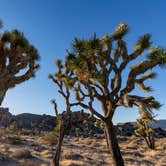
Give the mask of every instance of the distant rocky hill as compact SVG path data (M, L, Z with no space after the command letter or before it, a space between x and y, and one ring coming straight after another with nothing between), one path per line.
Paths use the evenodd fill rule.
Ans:
M130 136L136 133L133 131L135 130L134 125L136 123L132 122L128 122L126 123L120 123L116 125L116 130L118 135L129 136ZM164 119L165 123L163 123L163 119L162 121L162 127L160 127L160 121L158 121L150 127L152 127L154 129L155 133L155 137L159 138L166 137L166 125L163 125L166 124L166 119L165 121Z
M0 126L7 127L11 126L10 125L15 123L18 129L25 129L34 130L47 131L51 131L56 127L57 121L56 117L55 116L45 115L38 115L29 113L25 113L17 115L13 115L10 113L8 108L0 108ZM82 124L78 124L75 128L79 128L79 132L82 133L84 133L85 136L87 132L88 133L103 133L102 129L94 126L94 122L98 119L94 118L93 119L86 124L87 125ZM78 112L74 112L74 119L77 120L79 119L80 113ZM71 129L71 134L73 134L75 133L75 129ZM90 114L84 113L85 115L83 116L87 116Z
M39 115L27 113L25 113L17 115L13 115L10 113L8 108L0 108L0 126L7 127L14 123L16 124L18 129L25 129L43 131L52 131L56 126L57 121L56 117L48 115ZM92 120L85 124L79 124L75 127L79 129L79 133L85 136L97 134L102 134L103 132L103 130L95 125L94 125L96 121L99 121L95 118L92 119ZM115 126L116 131L118 135L129 136L133 135L134 133L134 122L129 122L127 123L120 123ZM159 120L153 126L153 128L155 128L156 137L166 137L166 120ZM77 119L79 118L79 112L74 112L74 118ZM75 129L72 129L70 133L70 134L74 135L75 133ZM87 112L86 114L85 112L85 116L88 116Z
M160 128L158 127L165 129L166 129L166 120L157 120L156 123L153 124L153 128Z

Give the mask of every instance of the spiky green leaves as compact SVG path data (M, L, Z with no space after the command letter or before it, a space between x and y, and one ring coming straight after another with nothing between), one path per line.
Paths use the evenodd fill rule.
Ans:
M162 107L162 103L161 105L157 100L154 99L150 101L149 100L148 104L147 104L150 109L156 109L157 110L161 108Z
M157 74L154 72L150 72L150 73L143 75L140 79L144 81L148 79L155 79Z
M74 79L76 78L72 78L73 73L72 72L68 62L67 61L63 64L61 60L58 59L56 62L56 67L57 65L58 70L54 75L50 74L48 77L55 83L62 88L62 86L64 86L68 89L73 88L74 85L76 80Z
M33 45L29 43L28 39L25 37L23 33L18 30L15 30L11 31L6 31L1 33L0 36L0 91L5 91L5 93L10 88L12 88L21 83L25 81L30 79L30 78L35 76L36 71L39 67L39 63L38 65L37 62L39 59L39 54L37 50Z
M135 131L136 134L141 136L145 138L145 137L152 136L154 134L154 130L148 126L150 125L148 124L152 123L150 122L145 119L137 119L135 127L136 128Z
M39 59L39 55L37 49L32 45L31 45L22 32L21 32L17 30L14 30L10 32L8 31L6 31L6 32L2 34L1 39L1 40L4 44L7 43L8 45L8 49L9 49L8 51L12 50L13 51L17 52L17 54L19 54L23 56L27 56L31 57L32 60L37 60ZM14 52L13 53L14 55Z
M15 47L18 46L22 48L24 48L28 46L29 44L28 40L24 37L23 33L17 30L14 30L11 32L6 31L3 35L1 40L4 42L8 42L11 43L11 47Z
M150 125L152 122L151 120L140 118L142 119L138 119L136 122L135 127L135 133L140 136L143 137L147 144L150 149L154 149L155 147L154 132L154 131L150 126Z
M63 67L62 62L59 58L58 61L57 59L55 63L59 70L61 70Z
M144 91L145 92L151 92L152 90L153 89L149 86L145 86L144 81L149 80L147 79L152 79L156 78L156 73L155 72L151 72L149 73L144 75L139 78L141 79L137 79L136 82L140 89Z
M72 44L72 45L74 52L78 53L87 54L89 53L89 57L91 52L92 53L96 50L100 49L101 47L100 41L96 36L96 35L95 33L93 37L90 37L92 38L88 40L75 38Z
M165 65L166 63L166 50L162 48L158 47L153 47L152 49L151 47L151 52L148 56L148 58L152 61L157 61L158 63L161 67Z
M148 34L143 35L145 36L140 37L135 47L137 51L138 50L142 51L149 48L150 48L150 47L152 43L150 39L151 39L151 35L147 33Z
M128 25L124 23L121 23L115 31L111 36L113 40L121 39L123 37L128 33Z

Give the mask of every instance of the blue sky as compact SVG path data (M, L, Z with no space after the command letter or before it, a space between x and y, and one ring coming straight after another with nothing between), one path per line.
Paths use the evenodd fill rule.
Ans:
M65 50L71 48L71 43L74 37L87 38L91 36L96 31L97 36L101 37L105 34L110 34L117 27L120 22L124 22L128 24L130 28L130 32L127 38L129 48L130 50L136 41L137 41L138 37L148 32L152 34L152 38L154 45L166 46L166 40L165 36L166 32L166 14L165 10L166 2L162 0L155 1L145 0L85 0L33 0L1 0L0 11L0 19L2 19L4 23L4 29L12 30L16 28L24 32L25 36L36 46L39 51L41 58L40 62L41 68L37 73L36 78L28 81L8 91L2 106L9 107L12 113L17 114L25 112L29 112L39 114L54 114L54 111L50 102L51 99L58 98L59 109L63 111L63 102L57 94L57 90L53 84L48 78L48 73L54 73L56 70L54 63L57 58L63 59L65 56ZM166 91L165 85L166 81L165 74L165 69L161 70L157 69L158 73L159 73L157 79L150 82L154 90L153 94L162 104L166 104ZM114 119L115 122L132 121L139 117L136 109L124 110L123 109L118 111ZM163 106L158 113L158 119L166 119L166 106Z

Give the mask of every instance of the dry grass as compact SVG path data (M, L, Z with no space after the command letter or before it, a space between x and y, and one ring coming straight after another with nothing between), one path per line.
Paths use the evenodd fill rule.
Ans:
M14 152L12 156L14 158L18 159L22 159L33 158L33 156L32 156L30 151L28 149L24 148L20 149L19 149Z
M61 161L60 165L63 166L85 166L85 163L82 161L78 161L68 160L64 160L62 161Z
M63 155L63 159L72 160L83 160L84 157L80 154L75 153L72 151L66 151L61 155Z
M56 145L50 144L43 144L43 136L27 135L23 135L17 136L12 134L3 134L2 138L0 138L0 165L7 166L3 163L7 162L9 166L14 166L13 162L14 163L19 166L23 165L28 166L50 166L51 164L54 153L55 153ZM112 161L110 153L107 149L106 143L105 139L87 138L80 138L79 141L75 141L75 138L71 137L65 137L64 144L62 148L61 161L61 166L91 166L95 166L99 165L108 166L112 165ZM142 165L149 166L164 166L166 162L166 138L156 139L156 150L149 150L146 145L144 141L140 138L133 136L131 137L119 137L120 146L121 150L126 166L144 166ZM49 138L48 133L46 138Z

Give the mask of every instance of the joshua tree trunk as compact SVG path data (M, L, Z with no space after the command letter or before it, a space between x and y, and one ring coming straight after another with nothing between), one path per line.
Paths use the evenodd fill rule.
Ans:
M107 147L108 148L109 148L108 137L107 138L106 128L104 128L104 133L106 141Z
M108 142L109 146L109 149L112 155L112 158L114 166L124 166L124 164L122 156L119 148L118 141L116 137L115 130L114 132L114 127L112 121L110 121L109 119L103 123L105 123L105 128Z
M148 136L147 139L145 136L145 140L147 144L147 146L151 149L155 149L155 142L153 134L152 136Z
M61 126L59 133L58 143L55 155L53 159L53 166L59 166L59 162L60 158L61 150L62 145L64 136L65 136L65 133L63 127Z
M0 90L0 107L2 103L5 96L6 92L5 90Z
M151 149L155 149L155 143L154 136L152 136L151 139Z

